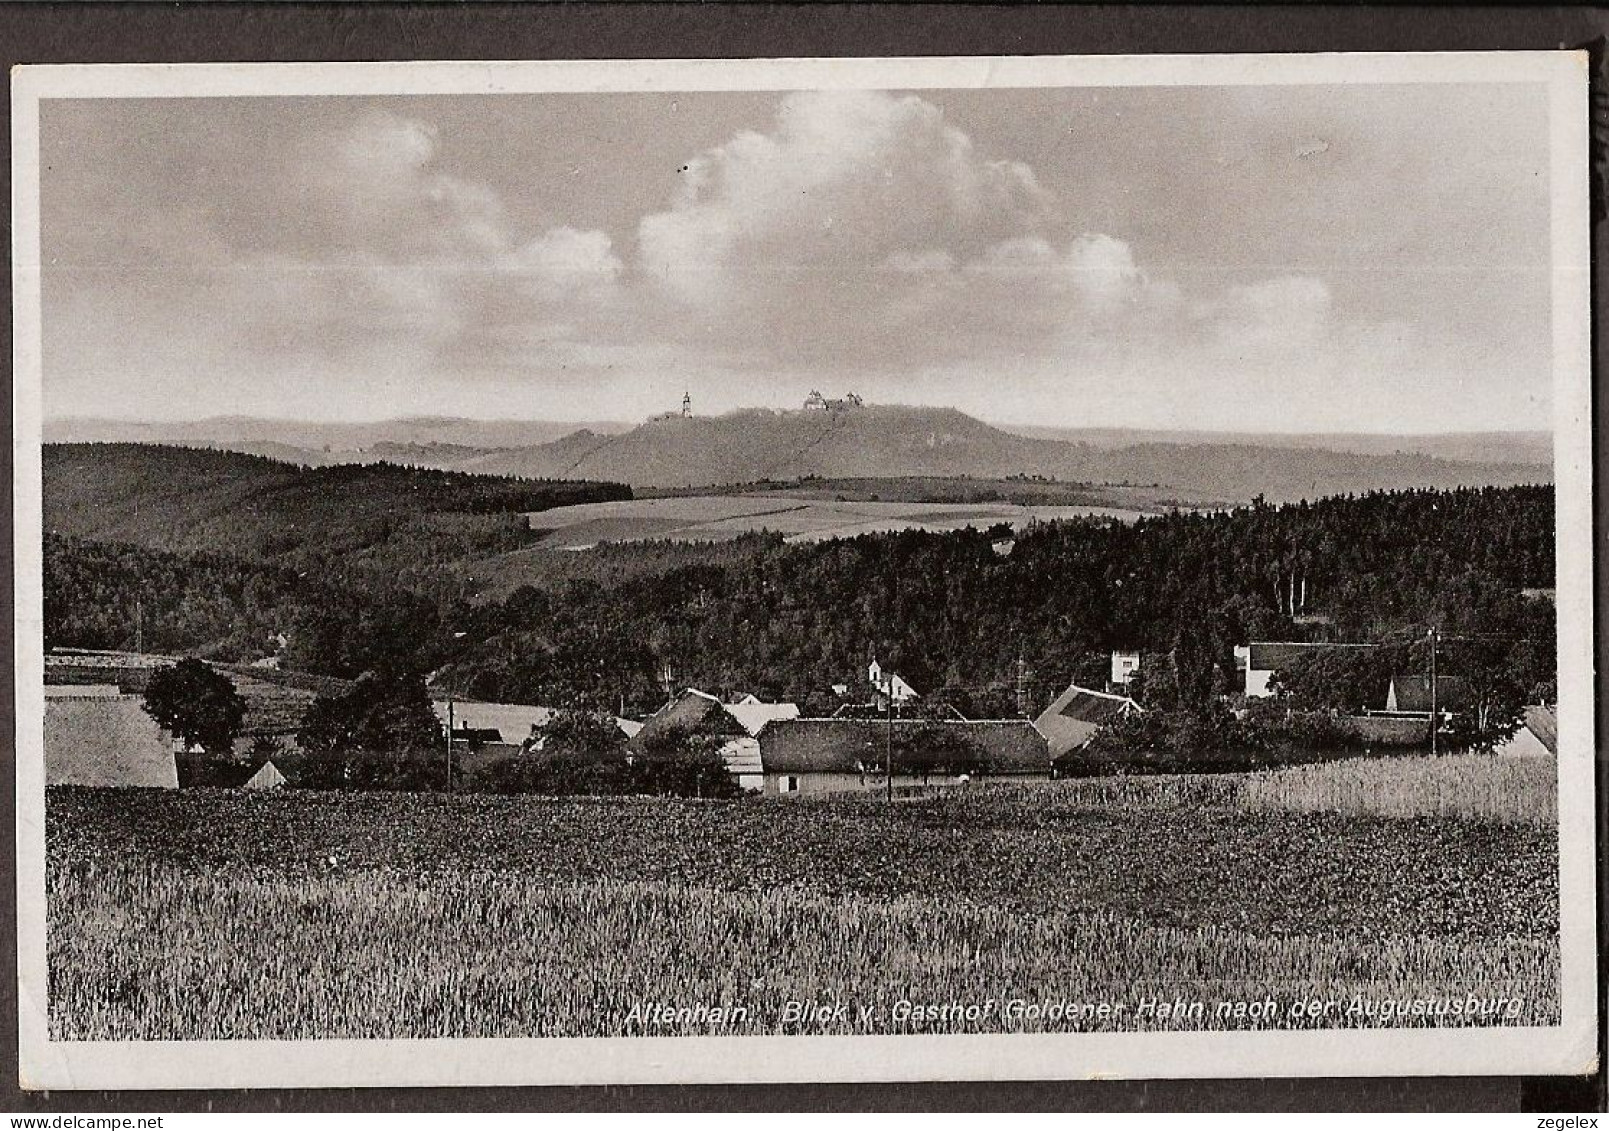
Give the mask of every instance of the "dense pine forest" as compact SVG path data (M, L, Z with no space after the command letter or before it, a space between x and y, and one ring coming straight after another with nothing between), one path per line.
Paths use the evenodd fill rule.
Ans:
M872 652L918 687L984 713L1009 710L1020 685L1036 707L1074 676L1098 683L1105 650L1119 646L1170 655L1197 680L1227 682L1234 645L1250 639L1406 640L1430 626L1524 651L1530 680L1552 656L1553 608L1520 592L1554 585L1554 512L1551 486L1382 493L1212 513L1172 513L1128 523L1096 519L1031 527L1003 557L992 543L999 532L899 533L799 545L760 535L706 558L612 546L608 553L657 557L658 569L622 569L611 578L518 588L506 600L472 604L444 588L409 584L436 568L428 539L410 563L405 532L381 540L389 569L308 568L334 551L273 554L244 541L238 553L180 554L85 538L47 537L45 583L48 644L202 652L238 659L265 652L270 634L286 635L285 661L306 670L349 676L380 665L437 672L437 680L476 698L558 704L588 701L647 711L662 702L665 669L674 683L810 702L834 683L857 683Z

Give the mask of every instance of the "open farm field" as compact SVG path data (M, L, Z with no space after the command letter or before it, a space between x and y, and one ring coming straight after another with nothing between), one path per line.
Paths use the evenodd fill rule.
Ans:
M1196 496L1159 486L1147 487L1084 483L1045 478L911 475L905 476L824 478L819 476L789 480L775 480L697 488L644 488L636 491L637 498L707 496L770 497L835 502L910 502L986 504L1097 506L1149 512L1198 506L1213 507L1226 504L1222 497Z
M669 1035L674 1033L921 1032L1554 1023L1558 1008L1557 835L1547 822L1277 810L1244 803L1248 778L1093 779L971 788L891 803L870 797L732 802L383 794L51 790L47 804L51 1026L56 1039ZM899 1003L990 1003L982 1011L914 1019ZM787 1021L787 1001L846 1004L847 1012ZM1146 1001L1202 1003L1202 1014L1146 1012ZM743 1007L714 1020L673 1011L702 1004ZM1218 1012L1220 1003L1273 1001L1259 1016ZM1297 1013L1307 1000L1340 1003L1319 1017ZM1013 1001L1074 1006L1014 1012ZM669 1008L670 1020L646 1017L643 1004Z
M1501 822L1557 825L1558 765L1551 759L1513 759L1480 754L1461 754L1436 757L1386 758L1357 758L1291 767L1242 777L1235 798L1242 808L1313 812L1333 811L1363 816L1416 817L1447 816Z
M245 734L294 732L300 725L308 706L321 694L337 694L350 685L343 680L306 673L268 669L232 664L217 664L218 669L227 675L246 705ZM47 682L52 684L83 685L115 685L125 693L144 694L155 672L176 662L177 657L144 653L63 649L46 657Z
M1143 513L1137 510L1103 506L901 501L843 501L770 495L694 495L640 499L554 508L527 516L534 530L551 531L538 545L548 549L582 550L601 543L661 539L684 541L721 541L760 531L778 532L790 543L905 529L944 531L1006 523L1016 528L1033 523L1094 516L1130 520Z

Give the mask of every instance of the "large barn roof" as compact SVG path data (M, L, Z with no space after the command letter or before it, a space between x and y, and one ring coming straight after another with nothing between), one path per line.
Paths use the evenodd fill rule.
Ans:
M1129 697L1096 691L1072 684L1035 720L1035 726L1046 738L1052 758L1058 757L1086 743L1102 727L1130 713L1142 710L1139 704Z
M637 744L646 743L669 728L683 728L705 732L712 728L716 733L742 733L742 727L735 719L725 715L717 715L714 721L710 721L712 714L724 711L724 706L717 697L690 687L647 718L633 740Z
M47 687L43 736L47 785L178 787L177 769L171 742L166 734L143 709L139 697L120 694L114 686Z
M885 720L842 718L799 719L773 721L762 729L759 736L761 762L766 773L858 773L865 767L882 766L889 723ZM998 720L968 721L901 719L891 722L896 733L938 726L964 734L977 744L990 773L1049 773L1051 760L1044 738L1030 723L1020 720Z

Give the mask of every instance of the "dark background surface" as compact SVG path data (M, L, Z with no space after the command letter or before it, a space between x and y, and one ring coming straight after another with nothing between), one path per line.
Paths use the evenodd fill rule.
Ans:
M1609 13L1592 7L1328 6L1054 6L681 4L88 4L0 4L0 61L6 63L175 62L1152 53L1551 49L1587 46L1609 33ZM1438 1078L690 1087L300 1090L112 1093L23 1093L17 1090L15 904L6 894L0 950L0 1107L16 1112L599 1110L1234 1110L1543 1111L1604 1110L1602 1079ZM0 771L0 825L14 827L14 779L9 758ZM1601 218L1594 235L1594 350L1601 364L1596 314L1602 293ZM9 387L11 362L10 275L0 295L5 311L0 347ZM14 848L0 858L0 892L15 892ZM14 716L12 681L0 685L6 717ZM1599 802L1599 868L1603 875L1604 806ZM10 573L10 512L0 552ZM9 91L0 95L9 155ZM1609 474L1596 443L1595 476ZM1609 564L1601 552L1595 570L1600 583ZM10 200L9 164L4 163L4 198ZM1599 755L1600 799L1604 797L1604 759ZM1600 528L1605 518L1601 497L1594 507ZM9 206L1 225L10 244ZM1599 66L1595 107L1604 93ZM0 656L13 655L9 636Z

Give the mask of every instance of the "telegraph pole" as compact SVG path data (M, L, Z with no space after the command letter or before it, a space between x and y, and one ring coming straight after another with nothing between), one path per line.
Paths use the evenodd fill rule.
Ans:
M1430 729L1430 738L1431 754L1434 758L1438 752L1438 734L1439 728L1437 656L1439 634L1437 628L1431 627L1429 634L1431 647L1430 654L1430 708L1431 712Z
M446 772L446 792L452 793L452 780L451 775L453 734L455 723L455 711L453 693L449 687L448 696L447 727L445 768Z
M893 799L893 777L894 771L892 759L893 690L894 692L893 676L892 672L884 672L884 681L886 697L885 758L886 798L891 803Z

